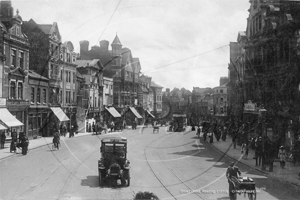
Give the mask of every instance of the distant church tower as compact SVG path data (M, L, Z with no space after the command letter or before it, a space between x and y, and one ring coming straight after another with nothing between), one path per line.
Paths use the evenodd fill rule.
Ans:
M112 47L112 59L116 61L112 61L112 65L114 65L118 67L121 67L121 61L122 57L121 53L122 45L117 35L116 36L111 45ZM116 56L119 56L117 59Z

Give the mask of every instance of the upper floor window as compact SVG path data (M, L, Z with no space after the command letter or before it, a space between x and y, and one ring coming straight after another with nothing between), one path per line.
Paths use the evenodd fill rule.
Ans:
M16 99L16 82L15 81L11 81L10 84L10 99Z
M67 53L67 62L71 62L70 53Z
M220 89L220 93L223 93L223 89Z
M23 99L23 83L19 82L18 85L18 99Z
M46 103L47 101L47 93L46 89L43 89L43 103Z
M19 52L19 58L20 68L24 69L24 52Z
M37 90L37 103L40 103L41 101L41 92L39 87Z
M76 73L73 73L73 83L75 83L76 79Z
M34 100L35 94L35 88L33 87L31 87L31 102L34 103L35 99Z
M16 67L16 51L17 50L13 49L11 51L11 66Z

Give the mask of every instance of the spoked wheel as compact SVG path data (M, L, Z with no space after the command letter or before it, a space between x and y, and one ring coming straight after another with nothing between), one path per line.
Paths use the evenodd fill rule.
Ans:
M103 186L103 180L102 175L100 169L99 171L99 186Z
M253 193L249 193L248 196L249 200L256 200L256 193L255 192Z

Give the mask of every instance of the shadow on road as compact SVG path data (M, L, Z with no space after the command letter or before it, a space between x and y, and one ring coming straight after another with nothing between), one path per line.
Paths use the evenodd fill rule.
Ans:
M87 177L86 179L82 179L81 182L81 186L88 186L92 188L97 188L97 187L99 188L98 176L87 176Z

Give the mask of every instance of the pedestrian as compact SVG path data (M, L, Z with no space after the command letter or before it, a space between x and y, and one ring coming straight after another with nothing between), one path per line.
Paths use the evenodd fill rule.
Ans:
M16 148L17 138L17 133L16 132L12 132L11 135L12 138L10 146L10 152L16 152Z
M63 136L63 124L60 124L59 131L60 131L59 134L61 136Z
M230 166L228 167L226 172L226 176L228 180L229 186L229 194L230 200L232 199L236 199L236 194L237 194L236 190L239 186L239 184L238 177L241 176L241 173L239 169L235 164L234 162L231 162Z
M65 124L63 126L63 136L65 137L66 136L67 128Z
M1 136L1 149L4 149L5 142L6 140L6 136L4 132L2 132L0 136Z
M213 143L213 133L210 133L209 138L209 142L212 143Z
M255 147L255 157L254 157L256 161L256 166L260 166L261 165L262 157L262 152L263 154L262 149L262 139L263 138L259 137L256 142Z
M73 131L73 125L72 125L69 131L69 138L74 137L74 132L73 134L74 129Z
M111 132L115 129L114 128L115 124L114 123L112 120L110 124Z
M237 132L233 133L232 140L233 146L235 150L236 148L237 138L236 133Z
M26 155L28 150L29 142L29 141L25 134L23 134L21 138L21 142L22 152L23 155Z
M278 154L279 159L281 168L283 169L285 166L286 152L284 146L280 146Z

